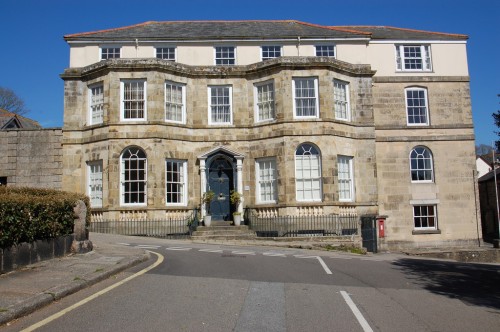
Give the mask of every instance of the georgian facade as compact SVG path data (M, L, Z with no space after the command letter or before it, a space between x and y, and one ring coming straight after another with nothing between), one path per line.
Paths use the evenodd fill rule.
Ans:
M65 82L65 99L63 153L63 190L88 193L91 199L94 218L117 219L127 216L162 218L184 214L200 205L202 194L211 189L217 195L211 211L214 219L230 219L235 209L251 208L265 216L336 214L385 215L385 238L380 239L380 249L433 245L470 245L478 239L474 176L475 158L466 51L466 36L382 27L326 27L295 21L200 21L196 22L149 22L129 27L64 36L70 47L70 65L61 76ZM239 207L232 207L227 196L234 189L244 197Z

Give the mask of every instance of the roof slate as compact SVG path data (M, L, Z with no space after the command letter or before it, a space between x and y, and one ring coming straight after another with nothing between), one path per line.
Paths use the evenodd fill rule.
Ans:
M41 125L36 121L19 115L6 110L0 108L0 129L6 129L10 123L17 120L16 127L21 126L18 128L27 129L36 129L41 128Z
M419 30L400 28L385 26L343 26L337 28L342 28L371 33L371 39L378 40L376 39L407 40L464 40L468 39L468 35L458 34L454 34Z
M111 29L65 35L65 41L83 40L91 40L110 41L128 39L169 40L208 40L255 39L294 39L298 37L305 38L361 38L407 40L464 40L469 38L465 35L442 33L382 26L324 26L293 20L251 20L247 21L151 21L129 26Z
M310 38L367 38L370 34L362 31L354 31L349 29L323 26L292 20L284 21L176 21L158 22L152 21L126 27L83 33L71 34L64 37L66 41L77 40L105 40L146 38L152 40L158 39L165 40L242 39L256 39L295 38L299 37Z

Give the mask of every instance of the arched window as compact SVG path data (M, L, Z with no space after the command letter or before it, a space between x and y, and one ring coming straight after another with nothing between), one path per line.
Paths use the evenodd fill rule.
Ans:
M321 201L322 195L321 163L321 157L319 149L314 145L307 143L305 143L298 146L295 155L296 194L296 199L299 201Z
M129 147L122 152L121 159L121 203L128 205L146 205L147 180L147 160L145 152L140 147Z
M429 149L420 146L413 149L410 154L410 165L411 177L412 181L417 182L431 182L434 180L433 171L433 166L432 155Z

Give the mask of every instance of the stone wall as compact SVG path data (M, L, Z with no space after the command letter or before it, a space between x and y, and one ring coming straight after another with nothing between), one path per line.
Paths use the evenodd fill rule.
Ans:
M6 177L7 185L56 189L62 189L62 130L58 128L50 129L18 130L10 130L0 131L0 167L0 177Z

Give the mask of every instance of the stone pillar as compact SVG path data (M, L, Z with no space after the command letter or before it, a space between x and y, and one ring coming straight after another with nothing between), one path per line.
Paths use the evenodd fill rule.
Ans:
M207 181L206 176L206 165L205 167L206 158L201 158L199 159L200 163L200 175L201 179L200 184L200 201L202 200L203 196L206 191L206 185ZM206 214L206 208L202 201L201 206L201 217L203 218Z
M92 242L88 239L88 235L86 227L86 220L87 208L85 204L81 199L76 204L74 208L74 217L75 215L74 224L74 239L71 248L71 252L76 253L86 253L93 250L93 246Z
M237 208L237 212L240 212L242 215L242 221L243 219L243 205L244 201L243 192L243 182L242 169L242 165L243 157L239 156L237 156L236 158L235 156L237 163L236 167L237 173L237 191L240 195L241 197L241 201L238 207Z

